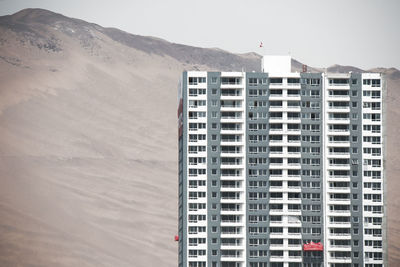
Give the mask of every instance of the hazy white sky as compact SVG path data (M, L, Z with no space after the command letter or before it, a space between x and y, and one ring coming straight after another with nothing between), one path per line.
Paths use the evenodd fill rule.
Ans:
M302 0L280 0L276 1L268 0L136 0L6 0L0 0L0 15L11 14L28 7L39 7L99 24L105 27L115 27L136 34L159 37L172 42L202 47L217 47L231 52L240 53L255 51L260 54L286 54L290 52L293 57L311 66L324 67L336 64L357 66L366 69L374 67L395 67L400 69L400 0L394 0ZM265 44L263 50L258 47L261 41Z

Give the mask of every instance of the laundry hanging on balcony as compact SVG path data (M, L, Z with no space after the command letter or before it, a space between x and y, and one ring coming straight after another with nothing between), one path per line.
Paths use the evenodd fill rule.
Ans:
M311 241L312 242L303 245L303 250L306 251L323 251L323 246L320 242L316 243L315 243Z

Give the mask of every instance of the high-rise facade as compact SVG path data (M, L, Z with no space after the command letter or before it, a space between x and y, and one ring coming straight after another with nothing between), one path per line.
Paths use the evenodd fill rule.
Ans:
M179 87L180 102L178 111L179 123L179 267L293 267L301 266L356 267L375 267L386 266L384 146L384 79L379 73L350 73L344 74L291 72L290 56L268 56L263 59L262 72L208 72L192 71L183 73Z

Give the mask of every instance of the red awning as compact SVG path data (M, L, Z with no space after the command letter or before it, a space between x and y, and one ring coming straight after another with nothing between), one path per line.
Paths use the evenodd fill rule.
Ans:
M319 242L317 243L311 242L307 244L304 244L303 246L303 250L306 251L323 251L323 245Z

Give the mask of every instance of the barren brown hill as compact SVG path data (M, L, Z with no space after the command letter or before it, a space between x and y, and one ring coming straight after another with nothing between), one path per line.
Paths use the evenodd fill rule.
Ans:
M215 49L207 49L175 44L156 38L133 35L116 29L106 28L41 9L27 9L10 16L0 16L0 266L177 266L177 245L173 238L177 231L177 134L176 130L177 82L183 69L241 70L260 70L260 56L253 53L238 55ZM395 69L378 69L388 73L388 164L390 260L393 264L400 261L399 197L396 192L400 186L397 177L400 173L397 161L400 155L396 149L398 142L400 86L399 71ZM302 65L298 62L294 62L297 67Z

